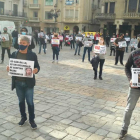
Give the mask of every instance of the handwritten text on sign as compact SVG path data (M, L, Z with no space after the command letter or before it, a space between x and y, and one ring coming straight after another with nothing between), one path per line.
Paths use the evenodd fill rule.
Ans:
M59 45L60 44L60 40L58 39L52 39L51 42L51 44L55 45Z
M33 76L34 62L35 61L30 61L18 59L10 59L9 62L9 67L10 69L8 75L13 76L21 77L25 77L32 78Z
M106 46L104 45L95 45L94 48L94 53L105 54L106 52Z

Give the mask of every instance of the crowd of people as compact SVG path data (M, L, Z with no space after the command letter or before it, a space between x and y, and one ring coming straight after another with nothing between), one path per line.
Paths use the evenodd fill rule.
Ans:
M124 52L128 53L128 47L131 46L131 53L125 66L125 71L130 83L129 93L126 110L125 111L122 129L121 131L120 138L121 140L127 134L128 128L133 111L140 96L139 92L139 88L132 85L132 77L131 68L140 68L140 44L138 40L137 40L135 35L131 40L127 32L125 36L122 32L118 37L114 33L111 38L107 33L106 39L97 32L95 35L89 33L85 35L80 32L77 34L73 34L69 35L69 34L54 33L49 35L44 33L42 28L40 32L36 32L34 37L35 39L36 45L39 44L39 50L38 54L42 53L41 52L42 46L46 55L47 43L51 43L52 50L53 54L53 59L52 63L56 62L55 61L55 55L58 64L58 58L60 50L63 48L62 44L67 45L71 46L71 49L75 49L74 55L78 54L80 56L80 51L82 46L84 46L83 53L82 62L84 62L86 51L88 51L88 60L92 65L94 72L94 80L98 79L97 78L98 64L100 68L99 75L99 79L103 81L102 74L103 70L103 66L105 62L105 58L106 52L101 53L96 52L93 48L93 45L97 47L97 48L103 46L104 50L106 50L106 46L109 47L110 45L110 56L114 51L115 61L115 65L119 64L118 63L118 59L120 56L120 64L124 66L123 61ZM25 110L25 99L26 99L28 106L29 118L29 122L32 128L36 130L37 126L34 120L35 119L33 98L35 82L35 75L40 71L40 67L38 62L37 55L32 51L35 47L33 38L29 39L28 35L28 31L26 28L22 28L19 34L18 34L17 30L13 31L12 36L7 32L6 26L3 30L3 36L1 36L1 44L2 50L1 65L4 61L5 50L7 50L9 58L34 61L34 69L32 70L26 67L26 75L31 77L31 73L33 73L33 78L20 77L12 76L12 90L15 89L19 100L19 105L21 117L19 124L19 126L25 125L24 124L27 119L27 116ZM11 54L10 51L11 46L15 46L13 47L17 50ZM91 60L90 55L91 51L93 51L93 57ZM7 65L7 71L10 72L10 67ZM11 40L13 36L13 41ZM121 42L125 42L124 44Z

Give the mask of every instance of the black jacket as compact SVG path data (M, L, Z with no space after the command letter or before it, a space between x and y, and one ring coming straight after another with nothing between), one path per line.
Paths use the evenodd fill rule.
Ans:
M37 68L39 73L40 69L40 67L38 62L37 55L33 52L28 50L27 55L27 59L25 60L34 61L34 68ZM26 78L26 81L25 81L27 85L29 88L33 88L35 85L35 75L33 75L33 78ZM14 76L12 76L12 91L15 87L15 85L16 77ZM12 53L11 58L16 59L17 59L17 57L18 51L16 51Z
M35 45L32 37L31 44L30 46L29 44L28 50L31 50L35 48ZM14 45L14 48L17 49L19 49L18 39L17 37L16 42Z
M12 33L12 37L18 37L18 32L14 30Z
M94 56L90 62L91 63L93 68L96 69L98 68L98 64L100 59L99 60L99 56L94 57L96 56Z

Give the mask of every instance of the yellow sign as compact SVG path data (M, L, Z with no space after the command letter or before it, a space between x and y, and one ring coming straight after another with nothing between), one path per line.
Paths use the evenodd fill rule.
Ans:
M65 30L70 30L70 27L69 26L65 26L64 29Z

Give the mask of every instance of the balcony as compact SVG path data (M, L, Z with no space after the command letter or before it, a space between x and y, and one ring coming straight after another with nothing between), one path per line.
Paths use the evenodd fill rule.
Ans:
M97 13L95 16L96 19L115 19L116 18L116 14L112 13Z
M29 4L29 8L32 9L40 9L40 4Z
M5 17L3 16L10 17L27 17L27 13L21 12L17 12L9 10L3 10L5 11L0 11L0 17L2 16Z
M33 18L29 18L29 22L40 22L40 19L37 17L31 17Z
M123 18L126 19L140 19L140 13L136 13L130 12L132 13L124 13Z

